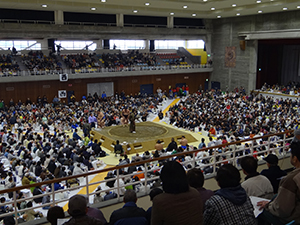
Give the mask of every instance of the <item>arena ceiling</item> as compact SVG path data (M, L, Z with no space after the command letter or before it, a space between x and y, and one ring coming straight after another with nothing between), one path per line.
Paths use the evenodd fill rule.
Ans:
M168 16L173 15L174 17L199 18L219 18L251 15L294 10L300 10L300 4L299 0L0 0L0 8L20 9L39 10L52 10L50 11L61 10L71 12L100 13L132 15L161 16Z

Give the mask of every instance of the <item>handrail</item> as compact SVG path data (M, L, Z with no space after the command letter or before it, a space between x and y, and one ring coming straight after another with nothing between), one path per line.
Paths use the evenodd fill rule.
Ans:
M206 68L212 68L212 66L208 64L186 64L184 65L167 65L147 66L139 65L128 67L115 67L111 68L105 67L98 66L100 67L73 69L66 69L44 70L35 70L37 71L31 70L9 71L2 71L2 75L0 72L1 77L24 76L29 76L29 75L33 76L50 75L63 73L72 74L80 74L87 73L85 74L96 73L103 73L107 72L111 73L118 72L122 72L143 71L147 71L170 70L187 70Z
M273 151L282 150L282 158L287 156L286 148L285 144L292 138L286 138L286 135L294 131L290 130L283 132L261 136L255 138L242 140L215 146L173 154L166 156L135 162L130 164L92 171L83 174L50 180L24 186L15 187L10 189L2 190L1 189L0 194L13 192L13 199L5 203L0 203L0 206L9 205L13 205L12 211L0 215L0 218L10 215L16 215L20 212L26 212L27 209L19 210L16 206L17 203L27 200L33 200L40 197L47 196L52 196L52 202L32 207L29 209L37 209L46 206L54 205L60 203L67 202L69 198L62 198L56 199L56 194L63 194L66 192L80 188L85 189L86 194L88 197L94 194L112 191L116 192L116 200L111 200L111 203L107 202L102 204L107 205L113 203L121 202L121 198L122 194L120 190L124 190L126 186L140 184L143 188L139 194L148 194L149 190L148 183L159 178L155 175L151 177L149 173L162 168L161 166L155 166L149 170L148 167L151 163L166 160L174 159L181 156L191 156L191 159L185 158L187 159L181 163L187 165L191 165L191 168L197 167L203 169L209 167L213 170L209 175L205 174L205 177L211 176L215 176L218 167L223 163L231 163L239 168L239 160L245 155L238 155L241 151L244 152L246 148L230 148L230 146L246 142L250 142L261 139L267 139L268 141L259 146L269 146L274 143L270 138L274 136L284 135L283 139L276 140L276 143L281 143L283 144L273 148L267 148L254 154L265 154ZM46 192L42 194L28 197L20 199L16 199L17 191L43 185L51 185L51 192ZM54 183L65 181L74 178L85 178L85 184L80 182L79 186L59 190L55 191L54 187ZM108 172L111 171L116 171L116 176L111 177L103 180L89 183L89 176L102 173ZM120 174L119 171L128 167L139 165L143 165L146 170L127 174ZM115 185L112 187L105 186L105 189L100 190L96 190L91 193L89 187L106 183L109 181L114 181ZM128 183L121 184L120 180L130 178L137 174L144 174L145 180L131 181ZM196 156L198 152L209 151L213 151L213 155L201 156ZM223 159L219 157L230 152L229 158ZM253 148L255 147L251 146L249 155L254 155ZM219 153L219 149L223 149L226 151ZM196 161L200 163L199 165L196 165ZM208 161L204 164L203 160ZM15 224L18 224L17 219Z
M0 23L6 23L4 22L15 23L26 23L41 24L39 23L46 24L52 24L56 23L54 21L46 20L27 20L21 19L23 20L13 19L0 19Z
M274 136L276 136L293 132L293 130L288 130L286 131L274 134L270 134L250 139L247 139L239 141L227 143L221 145L208 147L191 151L178 153L167 156L145 160L128 164L119 166L112 167L104 169L88 172L83 174L70 176L62 178L57 178L50 180L38 183L22 186L11 188L12 189L1 190L0 193L1 194L9 192L16 191L23 189L27 189L27 188L50 184L68 180L74 178L79 178L83 176L87 176L106 172L113 170L116 170L126 168L126 167L139 165L142 163L148 163L162 160L180 156L197 153L199 152L206 151L217 148L226 147L232 145L240 144L246 142L252 141L264 138L268 138Z

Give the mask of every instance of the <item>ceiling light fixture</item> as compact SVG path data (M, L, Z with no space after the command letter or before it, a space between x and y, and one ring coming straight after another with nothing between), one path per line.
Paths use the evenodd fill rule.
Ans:
M300 7L300 5L296 7L299 9Z
M139 11L137 10L133 10L134 13L137 13Z
M193 15L192 13L192 16L196 16L195 12Z
M43 4L42 7L45 8L48 6L45 4Z
M284 7L283 10L287 10L289 8Z
M207 2L207 0L203 0L203 2Z
M257 0L256 3L261 3L261 0Z
M215 10L214 6L213 8L212 6L211 10Z
M236 7L237 5L236 4L232 4L232 7Z
M185 8L185 9L189 7L186 5L184 5L183 8Z
M221 18L220 14L219 16L218 14L217 18Z
M262 11L258 11L258 13L262 13Z
M97 9L94 7L92 7L91 10L93 10L93 11Z
M240 13L235 14L238 16L240 16Z
M106 2L106 0L101 0L101 2Z
M146 1L145 5L148 6L151 4L147 2Z
M174 12L171 12L170 15L174 15Z

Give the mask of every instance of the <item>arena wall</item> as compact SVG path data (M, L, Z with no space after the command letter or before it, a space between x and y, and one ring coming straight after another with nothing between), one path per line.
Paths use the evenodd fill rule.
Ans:
M256 86L257 60L258 40L298 38L300 23L300 10L294 11L258 15L219 19L213 20L212 45L212 53L214 70L210 79L213 81L219 81L221 84L221 89L226 89L226 86L230 90L238 86L244 86L247 91L258 88ZM230 68L225 66L225 47L236 47L235 55L236 59L235 67ZM240 40L246 40L245 47L245 51L240 48ZM252 33L252 38L248 35Z
M87 95L87 84L89 83L114 82L114 91L119 93L123 90L127 95L140 93L140 85L145 84L153 84L153 90L154 94L159 86L163 90L169 90L169 86L175 87L176 83L186 83L190 88L190 92L193 93L197 91L200 85L204 86L205 80L209 78L209 72L197 73L185 73L181 72L176 74L162 74L158 75L136 76L110 77L104 77L84 79L70 79L66 82L60 82L58 76L54 75L56 80L30 81L18 82L0 83L0 99L3 99L7 105L11 97L16 103L19 99L24 103L28 97L34 102L40 94L41 98L45 94L51 103L55 95L58 95L58 90L74 91L77 100L80 100L83 95ZM98 93L103 93L100 89ZM66 99L62 99L62 101L66 101ZM46 76L40 76L45 78Z

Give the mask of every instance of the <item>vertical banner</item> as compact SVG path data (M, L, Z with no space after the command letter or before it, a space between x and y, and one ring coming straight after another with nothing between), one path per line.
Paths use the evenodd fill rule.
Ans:
M236 47L232 46L234 47L226 47L225 52L225 67L232 68L234 68L236 65Z

